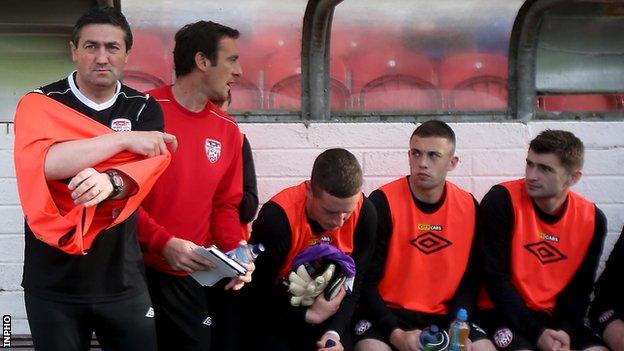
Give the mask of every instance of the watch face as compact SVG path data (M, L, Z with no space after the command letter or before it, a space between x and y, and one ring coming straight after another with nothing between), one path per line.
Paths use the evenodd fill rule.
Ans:
M123 185L123 181L121 177L116 173L112 177L115 188L116 187L122 187Z
M119 174L119 173L113 170L110 170L106 172L109 176L114 189L113 192L116 193L121 192L123 188L123 179Z

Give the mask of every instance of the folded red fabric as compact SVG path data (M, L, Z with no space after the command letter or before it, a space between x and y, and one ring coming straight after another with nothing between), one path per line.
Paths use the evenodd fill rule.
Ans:
M19 196L28 225L38 239L69 254L83 255L87 253L97 235L103 230L119 224L133 214L159 177L169 164L171 155L167 154L149 158L126 151L121 152L107 160L93 167L100 172L109 169L115 169L124 173L134 181L138 189L133 195L123 200L108 200L89 208L74 204L66 184L60 181L47 181L44 172L44 162L46 154L53 144L74 140L92 138L115 131L57 101L38 93L30 93L21 98L17 106L14 122L15 133L14 158Z

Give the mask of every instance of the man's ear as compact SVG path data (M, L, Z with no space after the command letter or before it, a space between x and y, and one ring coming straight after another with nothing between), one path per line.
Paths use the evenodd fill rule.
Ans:
M72 56L72 60L73 62L77 62L77 48L75 44L70 39L69 43L70 51Z
M457 156L452 156L449 166L449 169L447 170L451 171L455 169L458 164L459 160L459 157Z
M128 63L128 59L132 49L128 50L127 49L125 57L124 62L126 64Z
M312 198L313 194L313 192L311 182L312 181L308 180L306 182L305 180L306 192L307 198Z
M203 72L207 70L207 69L211 64L210 60L201 52L197 52L194 57L195 62L195 66L201 71Z
M569 175L568 186L571 187L580 181L582 174L581 170L576 170Z

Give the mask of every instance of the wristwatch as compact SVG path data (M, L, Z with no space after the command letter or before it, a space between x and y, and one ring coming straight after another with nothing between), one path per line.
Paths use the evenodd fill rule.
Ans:
M113 198L119 195L123 190L123 188L124 184L123 179L119 173L115 170L110 170L104 171L108 175L110 180L113 187L113 191L111 193L108 197L109 198Z

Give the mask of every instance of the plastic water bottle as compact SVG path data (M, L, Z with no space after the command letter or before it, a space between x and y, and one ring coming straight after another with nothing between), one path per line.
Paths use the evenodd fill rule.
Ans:
M258 255L265 250L263 244L259 243L257 244L250 244L240 245L234 249L226 253L230 258L235 259L243 263L247 264L255 261Z
M433 324L428 327L424 329L420 335L419 340L419 346L422 351L442 351L447 349L449 343L448 336L445 331L439 329L437 325Z
M457 311L456 319L451 322L449 329L449 351L465 351L468 340L470 329L470 327L467 322L468 315L465 309L462 308Z

